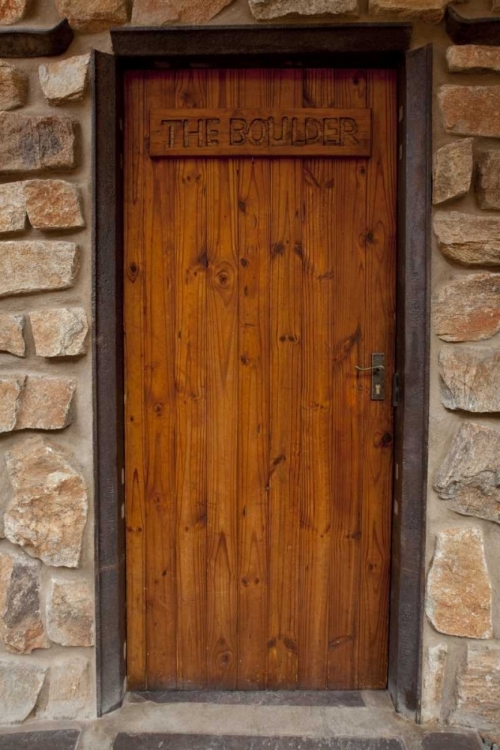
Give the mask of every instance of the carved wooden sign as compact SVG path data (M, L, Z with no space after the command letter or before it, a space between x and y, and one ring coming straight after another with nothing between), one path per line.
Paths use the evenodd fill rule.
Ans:
M152 109L150 115L150 157L220 157L224 156L285 157L371 156L371 109L342 109L304 108L283 110L267 109Z

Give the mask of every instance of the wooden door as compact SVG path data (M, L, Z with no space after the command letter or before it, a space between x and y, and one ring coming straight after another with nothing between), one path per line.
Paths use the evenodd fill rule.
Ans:
M127 651L129 688L161 689L334 689L385 688L387 673L393 413L392 400L395 336L396 79L392 70L192 70L133 72L126 74L125 157L126 506L128 619ZM304 108L372 109L371 157L208 157L151 158L150 152L150 114L156 108ZM386 400L372 400L372 374L355 368L370 366L372 352L385 353Z

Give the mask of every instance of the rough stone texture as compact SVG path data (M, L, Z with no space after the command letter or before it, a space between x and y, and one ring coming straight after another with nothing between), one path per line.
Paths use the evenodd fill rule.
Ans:
M260 20L282 17L290 14L309 15L318 15L325 14L358 16L359 12L359 0L308 0L308 3L303 0L249 0L250 9L255 17Z
M19 357L25 357L24 325L25 320L23 315L15 314L0 314L0 351L6 352Z
M439 23L443 18L445 9L448 4L449 0L370 0L369 8L371 13L378 14L389 14L401 18L407 18L420 19L427 22L434 23Z
M477 166L476 194L479 207L485 210L496 209L500 209L500 151L486 151L479 155Z
M132 25L165 25L175 21L179 21L187 23L205 23L214 17L224 8L233 2L233 0L184 0L180 2L176 0L135 0L132 15Z
M72 414L73 399L76 388L76 381L70 378L37 376L16 375L0 378L0 433L26 429L56 430L65 428L72 422Z
M97 33L105 31L114 26L126 23L128 19L128 4L126 0L55 0L57 10L61 18L67 18L72 28L80 32L89 33Z
M0 110L6 111L15 109L21 107L26 103L28 88L28 81L27 77L23 72L6 62L0 61Z
M48 700L47 706L43 714L44 718L55 720L86 718L83 714L88 707L90 695L90 683L89 662L87 658L75 656L70 658L61 659L51 666Z
M83 355L86 351L86 338L89 330L86 312L81 308L59 308L34 312L30 314L30 321L37 355L43 357L62 357Z
M26 207L23 186L23 184L19 182L0 184L0 233L23 231L26 225Z
M454 410L458 409L478 413L491 413L500 411L500 350L481 350L461 348L450 350L441 350L439 357L439 371L441 378L441 401L446 408Z
M479 517L500 524L500 433L493 429L470 422L464 422L456 433L449 452L437 475L434 487L440 498L449 502L449 507L459 514Z
M469 72L473 73L487 71L493 71L500 72L500 47L473 45L463 45L461 46L450 46L445 54L450 72Z
M461 667L458 678L458 695L456 709L451 719L458 724L477 728L498 730L500 695L500 646L493 646L468 645L466 658Z
M0 0L0 25L9 25L17 23L23 19L27 11L30 0Z
M67 289L73 287L79 268L79 254L77 246L71 242L30 240L2 242L0 257L0 297L45 291Z
M50 104L57 106L64 103L83 100L89 77L90 54L85 54L54 62L49 62L39 67L39 80L44 95Z
M422 721L426 723L433 722L440 722L443 700L443 691L448 650L447 645L440 643L428 649L425 661L424 670L422 701Z
M40 613L40 563L23 555L14 553L0 552L0 638L8 650L17 653L30 653L35 649L49 648L49 644L45 635Z
M473 139L464 139L444 146L435 153L433 163L433 203L438 204L464 196L469 192L472 180L473 166Z
M29 221L34 228L45 230L79 228L85 225L82 213L79 188L68 182L61 180L29 180L24 185L24 194Z
M435 552L427 583L426 613L436 630L445 634L478 639L487 639L493 637L492 622L492 590L486 563L483 535L478 528L467 528L457 527L438 533Z
M472 87L452 85L445 85L440 88L438 97L445 129L447 132L459 135L495 137L500 137L500 86L478 86Z
M500 330L500 274L483 273L469 275L457 278L443 286L438 292L434 306L434 324L437 335L443 340L453 342L488 340Z
M9 432L16 428L20 403L20 396L25 384L26 376L5 376L0 379L0 433Z
M94 604L92 587L84 580L66 580L52 579L47 606L47 631L51 640L64 646L73 646L88 647L93 645L94 641L93 623L94 619Z
M25 720L34 709L43 684L47 668L33 663L21 657L0 657L0 701L2 720L3 724L19 723Z
M500 217L492 216L476 216L453 211L446 213L437 213L434 219L434 231L438 240L440 249L446 257L465 265L500 265Z
M74 126L71 118L53 115L45 116L32 116L14 113L0 113L0 173L31 173L43 170L69 170L75 168L75 141Z
M77 567L80 560L83 534L88 510L87 494L83 478L73 464L73 458L68 451L40 437L35 437L18 444L6 454L7 470L14 494L7 507L4 518L4 534L11 542L23 546L31 556L39 558L48 565L57 566Z

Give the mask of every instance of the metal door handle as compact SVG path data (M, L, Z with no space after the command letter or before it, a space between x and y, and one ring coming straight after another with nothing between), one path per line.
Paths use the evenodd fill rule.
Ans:
M362 372L367 371L379 370L383 370L386 368L382 365L374 365L376 366L366 367L355 366L355 369Z
M354 366L358 372L371 372L371 399L374 401L381 401L385 400L386 394L385 355L384 353L377 352L371 354L372 365L369 367Z

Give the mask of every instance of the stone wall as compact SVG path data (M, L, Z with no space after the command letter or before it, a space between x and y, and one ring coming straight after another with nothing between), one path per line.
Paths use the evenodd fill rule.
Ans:
M77 34L69 50L61 59L0 60L0 502L0 703L3 721L13 723L38 719L81 719L95 715L93 556L92 418L92 366L89 343L91 280L91 256L89 51L94 48L110 52L109 26L185 23L255 24L275 19L281 23L318 23L339 20L415 20L414 47L433 42L435 52L434 215L432 344L427 588L423 685L423 720L475 727L492 736L500 735L500 488L500 346L500 48L454 47L446 35L442 21L447 0L133 0L11 0L0 4L0 24L47 28L66 16ZM499 0L471 0L459 9L468 16L500 13Z

